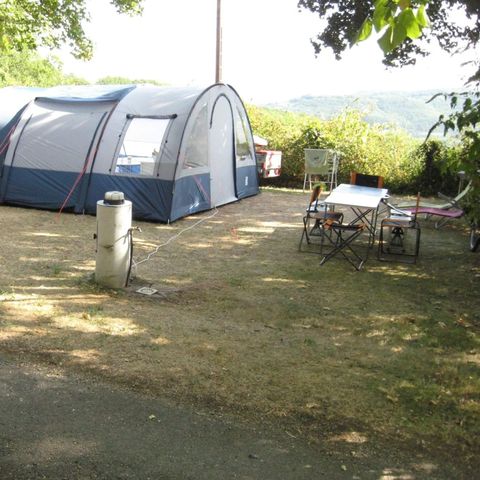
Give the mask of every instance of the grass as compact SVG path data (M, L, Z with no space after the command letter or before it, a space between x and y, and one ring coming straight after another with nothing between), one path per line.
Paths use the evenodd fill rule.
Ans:
M218 213L165 247L149 261L138 266L133 287L125 291L108 291L92 283L95 218L63 214L58 221L53 213L0 206L1 214L9 228L1 231L0 314L0 351L94 375L116 383L212 411L278 424L293 434L340 444L361 439L362 449L380 440L399 443L416 455L419 450L441 462L446 451L460 469L476 468L480 443L479 306L480 256L469 252L466 229L460 221L437 232L429 222L422 222L422 250L418 266L378 262L372 255L363 271L357 272L347 263L337 258L320 267L318 255L297 252L302 213L308 193L265 190L261 195L218 209ZM139 261L160 244L198 220L199 215L168 226L141 222L142 233L135 233L135 258ZM152 286L160 292L151 298L134 293L139 286Z

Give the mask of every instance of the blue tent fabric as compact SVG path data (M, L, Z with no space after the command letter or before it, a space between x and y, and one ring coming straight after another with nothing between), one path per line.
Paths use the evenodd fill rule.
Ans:
M95 103L102 102L117 102L124 98L129 93L137 87L134 84L129 86L122 86L121 88L108 86L87 86L91 88L77 88L72 91L73 95L68 95L69 91L68 86L65 90L59 89L55 89L49 94L36 97L36 100L47 100L51 102L66 103L87 103L91 102Z
M0 178L3 174L3 169L5 160L8 150L8 148L11 136L25 109L26 109L27 105L25 105L4 127L0 129Z
M132 202L134 218L158 222L167 222L171 221L169 214L171 207L173 181L169 181L152 178L132 177L108 175L97 175L92 178L85 205L83 207L82 211L93 215L96 211L96 205L98 201L103 199L105 192L110 191L121 191L125 194L125 198Z
M134 218L158 222L168 222L259 193L258 178L253 139L245 108L232 86L216 84L204 89L192 87L180 88L143 85L105 85L56 87L49 89L19 89L18 95L11 95L14 90L0 89L0 99L11 99L8 108L3 109L4 122L0 122L0 202L37 208L95 214L97 205L107 191L122 191L132 203ZM204 126L206 106L220 108L219 97L227 97L229 108L223 111L224 121ZM251 152L238 155L233 113L243 122ZM233 148L223 148L223 138L233 138ZM245 149L245 135L240 143ZM228 117L230 111L232 116L230 124Z

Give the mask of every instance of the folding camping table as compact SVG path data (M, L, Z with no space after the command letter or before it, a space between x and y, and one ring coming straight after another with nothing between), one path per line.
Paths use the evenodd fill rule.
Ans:
M341 184L332 191L324 200L326 207L331 206L333 209L338 206L350 208L355 217L345 225L330 225L330 228L334 231L338 230L333 250L324 257L321 263L324 263L338 253L340 253L348 260L343 249L349 249L361 263L353 266L358 270L368 258L368 252L374 244L378 213L379 207L383 199L388 196L388 189L367 187L348 184ZM368 236L367 253L364 259L359 256L353 249L352 244L360 233L360 229L352 228L359 225L362 224L362 229L368 231ZM341 230L346 232L350 231L351 235L344 238Z

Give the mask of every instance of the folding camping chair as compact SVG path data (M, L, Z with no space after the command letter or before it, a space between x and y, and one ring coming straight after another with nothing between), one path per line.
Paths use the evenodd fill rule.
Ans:
M305 174L304 178L303 191L305 191L306 182L308 178L310 190L312 188L312 175L323 177L331 192L337 185L338 155L334 150L328 149L304 149L305 161Z
M351 224L339 223L334 222L330 219L327 219L322 226L324 230L330 232L331 235L322 235L322 247L325 238L330 242L332 248L321 260L320 265L324 264L338 254L339 254L347 261L358 271L362 268L363 264L367 261L370 248L369 241L366 246L354 245L354 241L363 233L366 228L364 223ZM365 256L360 255L361 249L365 249Z
M313 189L306 209L306 213L303 218L303 230L298 249L301 251L305 239L308 246L309 245L313 244L312 237L320 237L324 232L322 225L326 220L331 220L335 222L343 222L343 213L333 211L323 203L321 203L319 199L322 188L322 184L316 184Z
M413 211L408 211L399 209L394 206L384 202L390 210L389 216L383 219L381 223L377 254L378 261L397 261L405 263L416 263L419 254L421 230L417 218L418 205L420 201L420 193L417 194L416 206ZM414 237L414 241L411 247L408 232L413 232Z
M382 176L372 175L355 172L351 172L350 180L350 184L355 185L376 188L383 188L384 180Z

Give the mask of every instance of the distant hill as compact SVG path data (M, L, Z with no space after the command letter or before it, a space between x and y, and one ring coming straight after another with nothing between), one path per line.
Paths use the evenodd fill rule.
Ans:
M450 113L449 101L440 96L431 102L427 103L438 91L400 92L360 93L355 95L337 96L304 96L292 99L284 103L267 104L267 107L312 115L324 119L329 119L338 115L347 107L356 109L365 113L365 119L368 123L385 124L394 124L402 128L415 137L425 137L430 128L438 120L439 115ZM436 134L442 134L440 128Z

